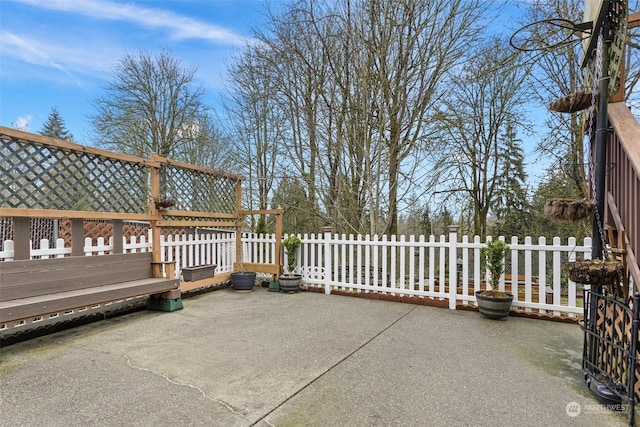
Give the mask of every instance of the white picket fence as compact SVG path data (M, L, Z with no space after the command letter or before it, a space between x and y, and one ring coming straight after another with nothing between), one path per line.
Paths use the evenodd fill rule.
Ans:
M467 304L475 300L474 292L485 288L487 272L481 271L480 250L485 244L478 237L458 236L457 232L451 231L448 236L407 236L350 236L327 233L319 235L301 235L302 244L298 254L295 271L303 275L303 283L311 287L322 287L327 294L336 289L357 292L373 292L447 300L449 308L454 309L458 303ZM535 241L527 236L522 243L516 236L509 240L510 250L505 274L500 280L500 290L510 290L514 295L513 305L526 311L537 310L554 314L574 316L583 312L582 303L583 288L562 276L562 264L577 258L590 259L591 239L587 237L581 245L572 237L564 243L556 236L549 245L543 236ZM161 236L162 261L175 261L177 278L182 267L206 264L217 264L217 272L232 272L235 259L235 235L231 233L176 236ZM255 263L274 263L275 236L244 233L243 238L243 261ZM62 239L58 239L52 248L46 239L31 250L31 258L47 258L62 257L71 253L71 248L65 248ZM112 241L86 239L84 250L86 255L102 255L113 250ZM123 241L124 252L143 252L151 250L150 238L143 237ZM9 261L13 259L13 242L5 241L0 256L0 260ZM283 253L283 265L287 265L287 255Z
M465 304L475 300L474 292L485 288L488 272L481 270L480 250L486 244L478 237L460 236L453 230L448 236L417 236L350 236L329 234L317 235L300 235L302 244L298 254L296 272L302 274L304 283L310 286L321 286L327 294L333 289L361 292L373 292L448 300L448 308L455 309L458 302ZM549 245L543 236L535 241L527 236L522 243L516 236L507 241L510 247L505 274L501 278L499 288L514 293L513 306L529 311L536 309L543 313L574 316L583 312L583 289L562 274L562 263L591 257L591 239L587 237L581 245L572 237L564 243L556 236ZM270 262L275 245L275 237L270 235L243 234L244 257L252 262ZM283 263L287 265L286 254Z
M181 269L185 267L206 264L217 264L216 272L228 272L232 271L235 254L235 238L233 233L221 233L217 234L208 234L173 236L161 236L162 261L175 261L176 277L180 277ZM44 239L39 242L39 247L32 247L30 253L32 259L60 258L72 253L72 249L65 246L63 239L57 239L55 245L51 246L48 240ZM86 256L97 256L110 253L113 249L113 238L106 240L101 237L94 241L90 238L86 238L83 251ZM133 236L128 240L123 238L123 253L146 252L151 251L151 230L148 237L144 236L139 237ZM12 261L14 256L13 241L7 239L4 243L0 256L0 261Z

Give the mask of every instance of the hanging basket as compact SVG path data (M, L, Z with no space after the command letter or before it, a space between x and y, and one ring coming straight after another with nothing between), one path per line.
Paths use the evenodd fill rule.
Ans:
M621 263L616 261L606 261L597 259L595 260L589 260L577 261L564 264L563 268L569 278L576 283L596 285L601 285L614 284L619 282L623 272Z
M567 113L574 113L585 109L592 105L593 97L591 92L579 91L560 98L555 101L550 103L548 108L553 111ZM597 93L595 96L595 101L597 104L598 97Z
M555 219L567 220L571 220L571 221L583 219L591 216L593 212L593 203L585 198L580 200L560 198L554 198L546 201L543 212L545 216Z
M158 198L154 198L154 202L157 208L164 209L175 206L177 204L177 200L173 198L159 197Z

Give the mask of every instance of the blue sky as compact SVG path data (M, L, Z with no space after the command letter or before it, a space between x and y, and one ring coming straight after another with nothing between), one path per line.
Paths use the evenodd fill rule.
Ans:
M52 108L56 107L78 143L92 145L88 116L93 112L92 101L104 94L104 87L111 79L113 67L127 53L137 54L140 50L155 51L166 49L184 65L197 67L196 80L205 87L207 104L215 108L225 83L225 72L234 52L239 51L250 39L253 28L259 28L264 21L265 0L131 0L127 1L105 0L0 0L0 125L12 127L16 124L30 132L39 133ZM534 136L524 139L530 177L535 180L543 172L539 164L535 168ZM514 0L511 7L501 10L500 25L516 25L514 18L526 0ZM277 9L286 0L269 0L270 7ZM537 116L544 107L532 105L532 114ZM497 7L504 5L505 1L494 1Z
M206 103L215 106L224 83L225 69L231 58L250 38L251 30L263 21L264 0L175 0L171 1L51 0L0 0L0 125L12 127L15 122L27 127L28 131L38 133L55 105L77 142L90 145L87 116L94 111L91 102L103 93L103 88L111 79L113 67L126 52L135 54L141 50L155 51L165 48L184 65L197 67L196 80L204 86L207 94Z

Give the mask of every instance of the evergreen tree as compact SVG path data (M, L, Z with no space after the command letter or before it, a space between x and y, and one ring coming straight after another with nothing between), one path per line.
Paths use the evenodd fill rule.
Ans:
M425 236L429 236L431 234L432 228L431 211L429 206L425 206L422 210L420 218L420 234Z
M445 205L436 215L434 215L430 222L431 224L431 230L426 234L427 236L431 235L438 236L447 234L448 226L455 224L455 221L453 215Z
M40 132L40 134L45 136L59 139L67 141L73 141L74 138L71 132L66 128L64 120L61 116L59 112L56 107L52 107L51 112L47 120L44 124Z
M501 172L497 178L497 194L492 207L492 212L495 218L495 222L490 232L495 236L503 235L509 237L527 235L529 231L530 221L530 205L526 187L527 175L524 169L524 156L521 144L521 140L516 138L516 134L512 125L508 124L500 138L499 148L503 162Z
M283 177L279 183L275 191L271 204L272 208L280 207L284 209L283 220L283 231L288 234L319 233L321 229L310 229L310 225L318 222L313 205L313 201L309 200L301 179L290 177ZM273 225L271 225L268 229L272 229Z

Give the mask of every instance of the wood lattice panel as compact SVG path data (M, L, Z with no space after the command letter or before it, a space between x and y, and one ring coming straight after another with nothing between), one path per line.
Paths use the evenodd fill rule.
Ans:
M237 180L218 175L210 174L202 171L175 167L171 165L162 165L160 172L160 189L161 195L176 199L178 205L173 209L204 212L235 213L235 187Z
M633 311L623 305L618 301L617 303L609 299L602 298L598 300L598 307L596 319L596 330L598 335L596 352L597 358L595 367L602 373L614 384L627 387L630 358L626 356L630 353L632 346ZM635 376L634 393L636 400L640 400L640 370L636 365ZM640 341L640 333L636 339ZM637 350L636 357L640 356Z
M149 191L149 172L144 165L58 147L24 142L3 134L0 147L0 195L2 195L2 207L16 208L74 210L83 210L101 212L110 212L145 213L148 209L150 200Z

